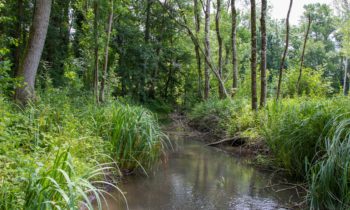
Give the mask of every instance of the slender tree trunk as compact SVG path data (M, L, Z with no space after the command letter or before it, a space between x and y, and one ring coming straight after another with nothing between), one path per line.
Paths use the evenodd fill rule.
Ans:
M98 0L95 0L94 3L94 92L97 104L98 102L99 104L99 96L98 92L99 80L99 60L98 56L99 52L98 39Z
M211 57L210 42L210 16L211 4L211 0L206 0L205 19L205 55L206 59L207 59ZM205 86L204 97L206 101L209 97L210 87L210 75L209 68L210 68L207 62L205 64Z
M232 22L232 31L231 35L232 45L232 59L233 77L233 85L232 83L233 92L235 92L238 87L238 72L237 53L236 37L237 19L237 15L235 3L235 0L231 0L231 4Z
M198 96L201 100L203 98L202 91L202 76L200 51L198 46L196 44L195 46L195 51L197 64L198 78ZM194 13L195 19L196 35L198 38L200 31L200 12L198 2L198 0L194 0Z
M261 72L261 90L260 103L260 107L265 107L266 103L267 93L267 81L266 77L267 59L267 52L266 54L267 48L266 28L266 18L267 4L267 0L262 0L261 19L260 18L261 24L261 64L260 68Z
M22 87L17 88L16 93L16 98L20 103L25 104L30 100L35 98L35 80L37 72L43 49L45 43L50 16L52 1L50 0L36 0L35 9L32 26L31 26L28 44L26 48L23 61L20 66L18 76L23 78L24 84Z
M100 98L101 102L104 102L105 100L105 87L107 78L108 70L109 51L109 45L112 28L113 20L114 0L110 0L111 7L109 16L108 21L107 37L105 49L105 56L103 70L103 74L101 83Z
M18 0L17 3L17 13L18 11L17 18L17 24L16 28L17 30L16 35L17 33L17 38L18 44L15 51L15 56L14 71L14 77L17 77L17 75L19 71L21 55L21 50L23 45L22 44L24 43L21 43L22 39L22 27L24 11L23 10L23 0Z
M146 11L145 29L144 38L145 45L148 46L150 39L150 27L151 9L153 1L154 0L147 0ZM141 78L140 84L139 87L139 93L140 101L143 102L146 100L145 88L146 84L146 76L148 68L148 61L145 59L143 62L143 71L140 78Z
M347 85L348 87L347 82L348 75L347 77L348 73L348 65L349 67L348 62L348 58L346 58L345 61L344 72L343 87L343 93L346 97L348 95L348 91L346 90L348 90Z
M300 84L302 76L302 72L303 68L304 58L307 42L310 30L312 19L311 20L311 15L309 15L308 18L308 23L307 30L305 35L303 48L302 53L300 64L299 74L297 82L297 87L296 89L298 94L301 94L299 88L300 90Z
M289 44L289 31L290 27L289 22L290 15L293 3L293 0L290 0L290 3L288 12L286 20L286 39L285 48L282 59L280 66L279 73L278 85L277 90L277 94L276 99L279 100L281 91L281 87L282 81L283 71L285 67L285 62L288 50Z
M223 61L222 55L223 53L223 40L220 32L220 28L221 10L221 0L217 0L217 10L215 22L216 27L216 31L218 43L218 70L217 68L219 77L218 79L219 93L219 97L222 98L220 99L225 98L224 89L222 79Z
M252 104L252 110L257 110L258 107L257 102L257 96L256 79L257 59L257 44L256 25L256 4L255 0L251 0L250 3L251 1L251 84Z

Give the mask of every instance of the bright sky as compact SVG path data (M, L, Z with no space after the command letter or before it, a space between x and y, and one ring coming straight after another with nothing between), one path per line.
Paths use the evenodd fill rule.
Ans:
M316 3L324 3L333 6L333 4L334 0L294 0L292 9L290 19L291 24L297 24L304 11L303 6L307 4ZM280 19L285 19L286 17L290 1L288 0L268 0L273 6L272 16L275 18Z

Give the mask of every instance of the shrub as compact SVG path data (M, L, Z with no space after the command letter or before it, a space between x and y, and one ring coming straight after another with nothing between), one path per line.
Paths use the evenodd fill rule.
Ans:
M282 88L284 96L293 96L298 95L311 96L315 96L319 97L326 96L332 93L332 89L330 81L323 77L323 71L311 69L312 68L304 68L302 73L302 77L300 83L299 90L295 90L297 89L296 85L298 80L299 74L299 69L291 69L287 71L285 81Z
M189 115L190 120L192 125L201 131L210 132L217 135L221 135L225 132L227 122L230 118L233 112L233 108L234 104L232 100L230 99L221 100L217 99L210 99L210 100L197 104L193 109Z

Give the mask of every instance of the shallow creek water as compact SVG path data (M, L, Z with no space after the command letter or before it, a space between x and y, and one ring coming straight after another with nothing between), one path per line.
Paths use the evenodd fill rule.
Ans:
M147 177L143 176L135 176L127 177L126 181L119 186L127 198L128 206L130 210L196 210L200 209L211 210L216 210L235 209L239 210L258 209L266 210L275 209L287 209L291 202L297 202L299 199L295 190L293 189L286 190L288 186L275 184L282 181L281 177L272 176L272 172L264 172L248 164L243 160L224 153L216 148L205 146L203 143L175 135L171 137L175 148L167 153L167 161L160 164ZM108 206L104 209L118 210L127 208L125 202L122 200L119 191L112 193L117 199L108 198Z

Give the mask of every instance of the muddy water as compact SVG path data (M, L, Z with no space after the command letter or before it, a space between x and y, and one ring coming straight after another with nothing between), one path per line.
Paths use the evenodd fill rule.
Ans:
M260 209L264 210L275 209L286 209L291 203L299 200L297 195L295 189L286 190L289 186L277 185L275 184L283 180L280 178L272 177L271 173L263 172L245 163L245 161L233 157L222 152L215 148L205 146L199 142L174 136L173 141L175 144L175 149L168 152L168 161L159 165L148 177L140 176L128 177L126 182L120 185L121 190L124 192L128 202L129 209L134 210L196 210L201 209L210 210L219 209L217 210L234 209L240 210L251 209ZM114 195L119 200L109 199L108 203L109 208L105 207L105 209L126 209L126 204L120 198L120 193L115 191ZM269 186L274 185L273 189Z

